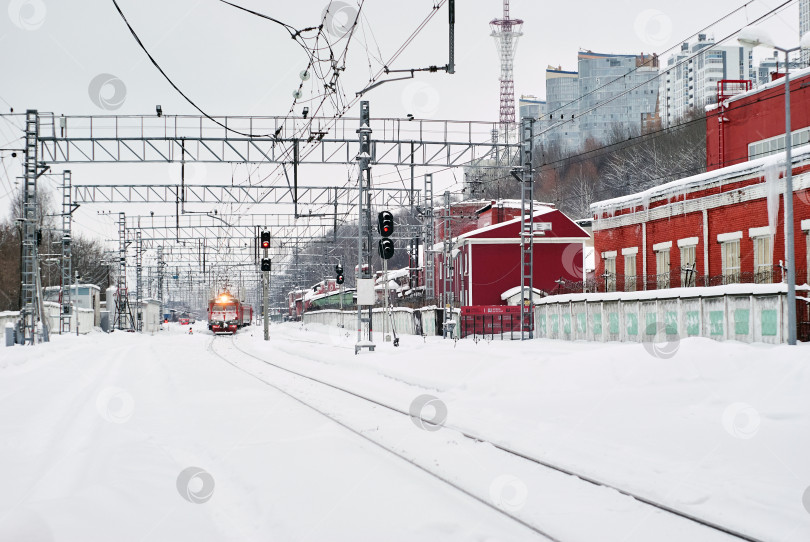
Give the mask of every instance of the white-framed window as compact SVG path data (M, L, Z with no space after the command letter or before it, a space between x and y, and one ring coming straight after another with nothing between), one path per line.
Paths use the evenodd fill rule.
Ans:
M629 292L637 290L636 279L637 268L636 265L636 254L626 254L624 257L624 290Z
M670 287L670 249L656 250L656 277L657 289L664 289Z
M753 238L754 246L754 283L769 283L773 282L773 267L771 247L772 239L770 236L761 236Z
M681 278L681 282L680 283L682 287L691 287L695 286L696 282L697 267L696 266L696 245L680 246Z
M614 256L609 258L605 258L605 285L606 291L611 292L616 291L616 257Z
M737 283L740 279L740 241L738 239L721 243L721 253L723 281L724 284Z

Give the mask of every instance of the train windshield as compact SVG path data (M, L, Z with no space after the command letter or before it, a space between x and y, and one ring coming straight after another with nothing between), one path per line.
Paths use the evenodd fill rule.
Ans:
M212 311L215 312L236 312L236 304L214 304Z

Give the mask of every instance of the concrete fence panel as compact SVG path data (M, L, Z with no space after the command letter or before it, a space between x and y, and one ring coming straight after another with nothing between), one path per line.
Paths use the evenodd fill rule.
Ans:
M773 344L785 342L787 338L786 284L735 284L725 286L647 291L559 295L540 299L535 307L536 337L571 340L636 342L648 341L665 334L670 341L680 337L704 337L719 341L763 342ZM810 286L797 286L799 296L808 297Z

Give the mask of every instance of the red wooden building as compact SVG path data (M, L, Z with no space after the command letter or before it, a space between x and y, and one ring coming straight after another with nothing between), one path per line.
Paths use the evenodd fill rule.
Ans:
M718 103L707 107L706 126L707 170L715 170L785 150L785 115L784 80L780 74L772 74L775 79L768 84L746 92L736 93L746 87L740 82L718 82ZM793 133L794 146L810 143L810 71L810 67L791 73L791 129Z
M504 305L503 293L521 284L520 216L519 202L491 202L475 211L479 227L473 229L468 226L452 239L452 250L448 258L444 252L443 229L438 230L434 247L435 276L434 291L437 297L443 294L446 274L450 275L454 302L463 306L477 305ZM543 234L534 236L533 265L534 288L550 293L557 285L556 280L583 281L583 247L589 239L589 234L568 217L548 204L536 203L533 221L546 224Z

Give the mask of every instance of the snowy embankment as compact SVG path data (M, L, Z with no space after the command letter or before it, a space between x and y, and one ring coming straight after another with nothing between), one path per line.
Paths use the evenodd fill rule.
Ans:
M376 352L353 353L354 333L319 325L274 325L267 343L258 327L244 329L235 339L210 336L200 322L191 336L175 325L155 336L120 333L57 337L49 344L0 350L0 540L544 540L540 536L380 449L261 382L276 385L460 485L473 494L563 540L734 540L644 506L628 497L542 468L461 436L454 427L764 540L804 541L810 538L810 368L810 348L683 340L671 360L656 359L641 344L591 344L544 340L487 343L404 336L398 349L380 341ZM408 418L279 371L241 353L240 349L410 412L418 404L445 427L426 430Z
M695 338L681 340L672 359L654 358L642 344L605 344L543 340L525 342L443 341L439 338L403 337L400 349L384 343L373 353L356 356L348 348L354 343L354 333L324 326L290 324L273 328L273 337L312 341L325 346L303 343L291 348L304 359L295 369L314 372L317 376L406 408L418 393L434 394L447 408L447 426L457 427L532 456L560 465L765 540L796 541L810 539L810 463L806 458L810 445L810 345L788 346L749 345ZM240 338L237 343L260 355L268 346L257 336Z

